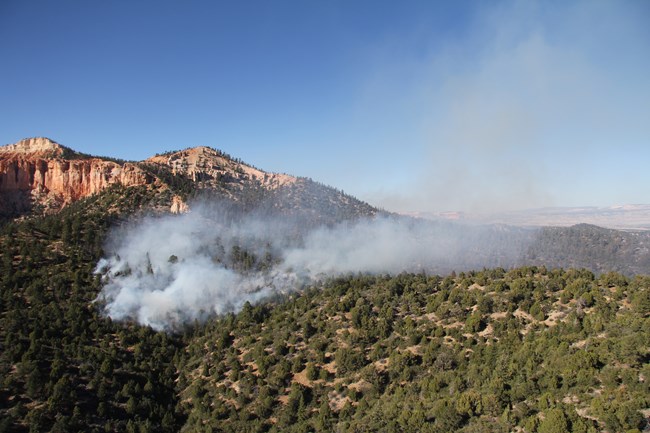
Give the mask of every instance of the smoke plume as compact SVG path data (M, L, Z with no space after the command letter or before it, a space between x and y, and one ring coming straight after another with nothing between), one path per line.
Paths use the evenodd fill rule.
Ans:
M110 253L97 264L96 272L103 276L104 286L98 299L105 305L105 312L115 320L130 319L159 330L168 329L215 315L238 310L247 302L254 303L271 295L290 292L310 283L332 276L350 273L398 273L404 271L444 272L489 266L513 266L525 247L524 236L500 227L481 227L386 216L345 222L332 226L314 226L301 219L251 213L241 214L221 205L195 206L189 214L145 218L114 230L110 235L106 250Z

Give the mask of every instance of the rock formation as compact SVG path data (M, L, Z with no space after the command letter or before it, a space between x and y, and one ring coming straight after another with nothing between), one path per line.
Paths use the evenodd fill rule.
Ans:
M274 189L295 183L298 178L284 174L268 173L237 161L217 150L204 146L200 146L175 152L155 156L144 161L145 163L156 164L170 167L173 174L180 174L189 178L193 181L209 185L221 182L238 182L242 185L247 182L254 182L266 189Z
M170 212L174 214L178 214L185 213L189 211L189 206L184 202L180 196L176 195L172 196L172 200L170 208Z
M114 184L128 187L145 185L157 192L154 206L157 210L181 213L189 211L187 198L193 196L235 202L248 209L257 208L288 214L300 213L316 220L331 223L358 215L374 215L377 210L371 206L332 188L316 183L309 179L262 171L209 147L196 147L155 156L140 162L118 162L82 154L46 138L29 138L17 143L0 147L0 217L10 217L33 213L58 211L72 202L100 192Z
M43 206L47 210L57 210L64 206L81 198L97 193L114 184L128 186L152 183L154 179L136 165L131 163L121 164L92 157L85 157L46 138L30 138L11 145L0 147L0 213L6 215L16 215L30 210L35 205Z

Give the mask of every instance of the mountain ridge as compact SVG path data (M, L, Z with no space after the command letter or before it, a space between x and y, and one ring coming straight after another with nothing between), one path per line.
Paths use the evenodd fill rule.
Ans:
M25 140L0 148L0 219L5 220L22 216L54 214L85 198L100 204L108 212L126 216L133 213L185 213L195 205L208 204L221 208L232 208L237 218L250 212L263 217L298 218L303 229L324 225L331 226L365 217L389 214L340 191L307 178L266 172L216 149L200 146L158 154L141 161L110 160L77 152L50 139L41 137ZM440 218L431 222L443 237L455 232L459 239L475 238L477 244L471 254L460 257L447 250L447 260L452 268L459 265L455 260L467 263L467 257L473 257L472 266L505 266L531 264L555 267L584 267L598 273L617 271L627 275L647 273L650 268L650 232L623 231L597 228L602 226L548 227L529 227L493 222L482 226L460 217L458 221ZM518 260L502 261L512 255L510 249L527 247Z
M302 212L321 218L320 214L334 207L336 212L323 218L329 222L340 215L375 215L378 210L370 205L333 188L306 178L264 171L211 147L199 146L158 154L141 161L129 161L83 154L45 137L34 137L0 147L0 216L12 217L35 213L53 213L80 199L100 192L115 184L127 187L142 186L162 192L171 192L160 206L172 212L186 211L188 198L202 194L239 203L266 202L266 206L281 212Z

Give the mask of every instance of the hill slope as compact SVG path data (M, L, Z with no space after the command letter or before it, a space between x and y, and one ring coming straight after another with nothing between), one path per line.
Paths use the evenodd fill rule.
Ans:
M336 279L322 287L272 306L246 307L240 314L223 318L205 327L204 334L189 344L180 379L180 396L188 414L186 430L298 432L309 431L370 432L379 431L424 432L614 432L644 428L642 411L650 406L647 379L650 352L648 279L628 280L614 273L597 279L586 271L550 271L544 268L528 267L506 271L497 269L445 277L405 274L393 277L352 277Z
M522 263L551 267L578 268L587 268L596 273L605 273L611 271L621 272L627 275L644 274L650 274L650 231L623 231L608 229L586 224L579 224L571 227L545 227L538 230L533 241L523 258Z

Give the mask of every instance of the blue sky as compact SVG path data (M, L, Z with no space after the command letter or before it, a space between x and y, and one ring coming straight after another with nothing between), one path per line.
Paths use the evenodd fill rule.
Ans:
M650 202L650 25L650 2L644 0L542 1L170 1L4 0L0 2L0 143L9 144L30 136L46 136L82 152L139 160L163 151L201 145L219 148L262 169L309 177L338 188L378 206L397 211L491 211L553 206L607 205Z

